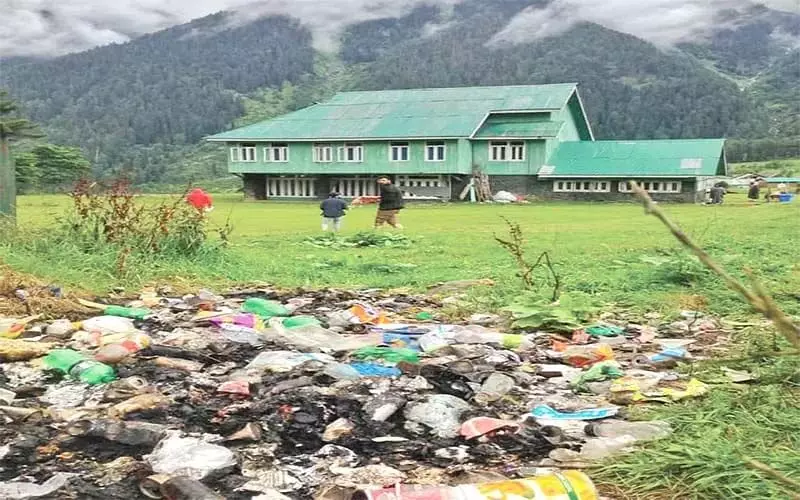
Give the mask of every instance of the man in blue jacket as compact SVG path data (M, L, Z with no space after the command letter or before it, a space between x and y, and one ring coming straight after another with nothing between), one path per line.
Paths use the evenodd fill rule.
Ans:
M322 231L328 231L331 227L334 233L340 232L341 224L341 220L345 213L348 207L346 202L340 198L337 192L330 193L328 198L321 203L320 208L322 211Z

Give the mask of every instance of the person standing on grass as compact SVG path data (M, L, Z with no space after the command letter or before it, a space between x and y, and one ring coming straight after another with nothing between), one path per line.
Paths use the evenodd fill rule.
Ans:
M748 198L752 203L758 201L760 188L758 179L752 181L749 187L748 194Z
M339 197L339 193L335 192L331 192L328 197L321 203L320 208L322 211L322 230L326 232L330 228L334 233L338 233L341 228L341 220L348 208L347 203Z
M403 195L399 188L394 185L388 177L382 177L377 180L380 188L380 200L375 221L375 230L384 224L388 224L393 227L399 229L403 229L402 225L398 223L397 216L400 210L404 208L404 204Z

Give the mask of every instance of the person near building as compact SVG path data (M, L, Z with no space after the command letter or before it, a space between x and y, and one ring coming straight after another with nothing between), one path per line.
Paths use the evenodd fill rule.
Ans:
M335 192L331 192L328 197L328 198L321 202L320 208L322 212L322 230L327 231L331 230L335 233L340 232L342 218L345 214L348 208L347 203L339 197L339 193Z
M402 229L402 225L398 221L398 212L404 208L403 195L399 188L393 184L388 177L381 177L378 181L380 189L380 200L375 221L375 227L376 229L386 224L398 229Z

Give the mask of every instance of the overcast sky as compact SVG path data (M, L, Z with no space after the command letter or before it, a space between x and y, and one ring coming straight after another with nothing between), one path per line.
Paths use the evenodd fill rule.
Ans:
M300 19L314 31L316 44L321 47L328 46L342 27L349 23L372 19L401 16L415 6L422 4L453 5L462 0L0 0L0 56L29 55L53 56L115 42L124 42L138 35L154 31L223 10L235 10L250 18L261 14L286 13ZM528 9L516 17L494 40L499 43L514 43L559 32L580 21L591 21L659 43L671 43L708 32L713 26L714 13L722 9L745 6L754 0L554 0L547 9ZM759 2L780 10L800 12L800 0L763 0Z

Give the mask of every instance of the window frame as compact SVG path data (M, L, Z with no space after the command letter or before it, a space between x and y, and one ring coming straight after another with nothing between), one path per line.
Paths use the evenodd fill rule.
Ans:
M289 163L289 143L271 143L264 149L264 161L271 163ZM283 159L276 159L276 150L283 153L283 155L277 155L279 156L283 156Z
M447 144L443 141L433 141L429 142L426 142L425 151L425 162L445 162L447 154ZM437 151L440 149L441 151L441 158L435 158L439 155L433 155L429 154L433 151ZM430 159L433 157L435 159Z
M237 146L231 147L230 158L231 162L242 163L254 163L258 161L257 148L255 144L248 143L246 144L238 144Z
M488 146L489 161L496 162L522 162L526 161L526 149L527 149L525 141L489 141ZM500 153L499 157L496 153ZM515 153L519 153L518 157Z
M646 192L656 194L680 194L682 191L683 180L651 181L645 181L633 180L633 182L637 182ZM629 185L629 181L620 181L618 184L618 191L622 193L631 193L632 191Z
M315 163L333 163L333 145L329 143L314 143L312 146L312 161ZM324 151L327 151L327 160L323 159L319 154Z
M609 181L605 180L579 179L570 179L568 180L562 179L553 181L552 190L556 193L609 193L611 190L611 185Z
M410 142L390 142L389 145L389 151L388 149L389 156L388 158L389 162L406 162L410 161ZM396 150L398 152L398 156L395 160L395 154ZM405 153L405 159L403 159L403 150Z
M364 159L364 152L363 143L343 143L343 145L337 148L337 161L341 163L363 163ZM354 153L352 160L347 159L347 149L353 149Z

